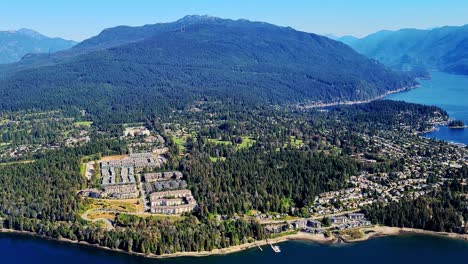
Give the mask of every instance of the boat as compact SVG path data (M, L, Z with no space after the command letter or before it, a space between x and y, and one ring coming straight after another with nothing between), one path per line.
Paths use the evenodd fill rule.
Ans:
M279 246L275 245L270 244L272 245L270 245L272 249L275 253L280 253L281 251Z

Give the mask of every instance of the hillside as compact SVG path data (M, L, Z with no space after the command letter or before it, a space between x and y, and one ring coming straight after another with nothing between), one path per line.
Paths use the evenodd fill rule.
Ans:
M0 31L0 64L17 62L27 54L32 53L52 53L70 48L76 44L76 42L59 38L50 38L29 29L21 29L17 31Z
M400 70L413 70L417 69L438 70L458 74L468 74L468 25L460 27L443 27L430 30L404 29L397 31L381 31L358 40L338 39L353 48L360 53L377 60L392 68Z
M121 27L105 30L99 35L83 42L70 50L52 55L50 60L42 59L43 66L27 68L0 80L0 104L2 108L14 110L28 108L47 109L69 107L85 108L92 113L127 112L133 110L146 113L168 109L182 109L195 100L204 100L208 98L254 103L285 104L304 102L330 102L342 100L359 100L373 98L388 91L415 84L414 80L386 69L382 64L361 55L342 43L323 37L265 23L242 20L237 21L201 16L190 16L173 23L149 25L135 28ZM26 90L30 96L24 97Z

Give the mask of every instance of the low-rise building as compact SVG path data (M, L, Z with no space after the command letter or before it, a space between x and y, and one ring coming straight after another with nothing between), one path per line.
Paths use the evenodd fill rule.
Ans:
M178 214L192 211L198 206L190 190L184 189L182 190L164 191L151 193L150 195L151 213L172 214Z
M344 216L337 216L335 217L331 217L330 220L332 223L337 225L344 224L347 222L348 218Z
M348 218L351 220L361 220L365 218L365 215L362 213L350 213L349 215L348 213Z

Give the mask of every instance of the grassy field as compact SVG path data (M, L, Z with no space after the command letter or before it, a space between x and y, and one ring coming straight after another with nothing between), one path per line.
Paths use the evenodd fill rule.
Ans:
M208 139L209 142L216 144L231 145L232 145L232 142L230 141L225 141L218 139Z
M249 216L253 216L261 211L255 210L249 210L250 211L246 212L246 215Z
M144 211L144 207L140 199L127 199L123 200L111 199L87 199L87 203L86 210L93 209L99 209L99 208L124 212L138 213L142 213Z
M82 177L85 177L86 168L86 164L84 163L82 163L80 167L80 173Z
M237 148L240 149L245 148L249 148L253 146L256 142L257 141L249 137L244 136L242 137L243 141L242 143L237 145Z
M82 126L89 127L94 123L90 121L77 121L79 122L75 122L74 125L78 126Z
M176 136L174 136L173 139L174 143L175 143L179 146L179 150L183 153L185 153L186 149L185 145L186 143L187 137L185 136L180 137Z
M298 231L294 230L290 231L288 231L280 233L276 233L271 235L271 238L276 238L289 235L293 235L298 233Z
M237 144L236 147L238 149L249 148L253 146L256 142L253 138L245 136L242 137L242 142L241 144ZM230 141L225 141L218 139L208 139L208 141L215 144L232 145L232 142Z
M101 161L105 161L120 160L124 158L128 157L128 155L114 155L112 156L106 156L101 158Z
M103 212L95 211L90 213L89 212L88 216L89 219L93 219L104 218L114 222L116 214L112 212Z

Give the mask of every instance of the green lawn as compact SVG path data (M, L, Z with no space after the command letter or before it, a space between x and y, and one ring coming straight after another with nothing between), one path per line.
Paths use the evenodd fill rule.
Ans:
M243 141L241 144L237 145L237 148L240 149L245 148L249 148L253 146L256 142L257 141L249 137L244 136L242 137Z
M186 137L180 137L174 136L173 139L174 143L175 143L179 146L179 150L183 153L185 153L186 149L185 145L186 143Z
M256 142L253 138L245 136L242 137L242 142L241 144L237 144L236 147L238 149L249 148L253 146ZM232 142L230 141L224 141L220 139L208 139L208 141L215 144L232 145Z
M230 141L225 141L217 139L208 139L209 142L216 144L231 145L232 145L232 142Z
M90 121L79 121L74 123L74 124L78 126L82 126L89 127L94 123Z
M84 163L82 163L80 169L80 174L83 176L81 177L85 177L86 168L86 164Z

